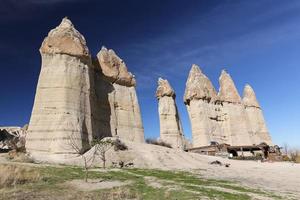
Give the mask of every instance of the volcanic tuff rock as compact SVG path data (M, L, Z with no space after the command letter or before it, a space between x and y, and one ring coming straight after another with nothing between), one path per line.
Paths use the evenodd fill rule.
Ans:
M170 85L168 81L169 80L165 80L161 78L159 78L158 81L158 86L156 92L156 97L159 99L165 96L169 96L170 97L175 98L175 93L173 89Z
M270 145L272 144L271 138L266 125L262 111L258 102L254 91L250 85L246 85L244 89L243 99L243 103L245 107L248 122L250 126L250 136L253 144L259 144L263 142L264 142Z
M86 44L85 38L77 31L70 20L65 17L62 21L60 25L54 29L50 31L48 35L44 40L40 49L41 54L66 54L71 56L82 57L88 57L90 56L88 48Z
M127 71L126 65L113 51L102 48L94 63L92 60L85 39L74 27L69 19L64 18L59 26L49 32L48 36L44 40L41 46L40 51L42 58L42 65L36 92L35 100L29 125L26 147L29 152L63 153L75 153L79 150L84 150L89 147L93 138L102 138L108 136L117 136L128 140L142 142L144 141L144 135L142 122L137 98L135 88L135 80L133 75Z
M221 106L222 111L227 117L225 121L222 125L224 127L224 131L223 135L227 136L229 140L229 144L236 145L250 145L252 144L249 133L249 126L246 115L244 107L241 101L241 98L230 75L224 70L223 70L221 74L219 79L220 89L218 95L219 99L222 103L222 108Z
M136 82L134 76L128 71L126 66L122 59L118 57L113 50L107 50L104 46L97 55L97 65L100 69L101 73L96 74L95 89L97 98L98 120L99 123L97 125L102 134L106 136L117 136L124 139L132 141L144 142L144 133L140 110L136 93L135 86Z
M26 147L28 151L42 151L52 153L71 153L75 151L70 144L70 137L79 149L86 147L93 137L91 117L91 106L90 91L92 62L89 53L84 37L76 30L70 20L64 18L59 26L52 30L44 40L40 49L42 60L42 65L36 92L34 104L28 130L26 142Z
M64 153L75 153L69 140L73 140L79 149L84 150L89 147L92 138L101 138L109 136L116 136L122 139L138 142L144 142L144 133L140 110L135 88L136 82L134 76L129 72L125 63L113 50L109 50L103 47L97 55L96 59L92 61L85 39L74 27L70 20L64 18L59 26L49 32L48 36L44 40L40 49L42 60L42 65L36 92L35 99L26 139L26 147L29 152ZM193 143L195 147L208 145L213 141L235 145L246 145L263 142L271 143L271 139L266 126L261 109L256 99L255 93L249 85L245 87L243 100L242 101L230 75L223 71L219 79L220 89L218 95L210 81L201 71L197 65L193 65L186 83L184 99L190 118L192 129ZM156 96L159 102L159 111L161 130L161 138L177 148L183 148L185 141L175 101L175 93L167 80L159 79Z
M28 126L26 124L23 128L19 127L0 127L0 149L16 149L20 150L25 148L25 140Z
M186 83L186 87L184 97L184 101L187 105L191 100L197 100L201 99L209 101L215 101L217 96L216 92L214 88L209 79L205 76L197 65L193 64L189 74L189 76Z
M243 98L243 104L247 107L255 107L260 108L260 106L258 102L254 91L250 85L248 84L244 87Z
M133 75L129 72L128 73L127 67L125 63L122 59L118 57L114 51L110 49L108 50L104 47L103 46L97 55L98 61L100 65L102 72L104 76L108 80L113 83L117 83L121 85L128 86L128 87L136 85L136 81Z
M224 70L223 69L219 79L220 89L218 95L220 101L234 103L241 103L241 98L230 75Z
M201 71L196 65L193 65L187 81L184 99L189 115L192 129L193 145L195 147L210 145L209 144L213 141L220 143L226 143L232 145L248 145L257 144L264 142L271 144L271 139L268 133L260 108L253 91L249 86L246 86L243 102L230 75L223 70L219 79L220 89L217 97L217 95L210 81Z
M218 123L218 117L216 116L215 103L217 99L216 92L212 84L208 78L202 73L200 69L197 65L193 65L190 71L186 84L184 99L189 115L192 131L193 146L196 147L209 145L211 141L222 141L221 132L220 127Z
M160 139L165 142L169 144L174 148L178 149L183 150L184 146L184 138L183 131L176 104L175 99L175 93L173 89L170 85L168 81L160 78L158 80L158 85L156 93L156 96L158 100L158 108L160 123Z

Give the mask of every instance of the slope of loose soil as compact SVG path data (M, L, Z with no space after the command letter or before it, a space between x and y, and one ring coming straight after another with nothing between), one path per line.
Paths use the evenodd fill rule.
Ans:
M64 199L106 199L147 199L151 200L166 199L180 199L184 200L203 199L247 200L248 199L286 199L290 197L286 196L274 195L272 192L241 186L237 183L228 181L202 178L191 173L179 171L173 171L142 169L99 170L95 169L89 172L89 182L79 181L84 179L84 173L81 168L77 167L61 166L57 167L36 165L33 164L24 166L39 173L41 178L39 181L29 182L25 184L16 184L13 186L4 187L0 189L0 199L10 200L27 199L40 200L57 199L59 200ZM103 185L95 185L89 189L79 189L70 184L78 181L86 187L99 180L104 183L114 183L113 187L103 187ZM20 168L24 167L22 164L15 165Z

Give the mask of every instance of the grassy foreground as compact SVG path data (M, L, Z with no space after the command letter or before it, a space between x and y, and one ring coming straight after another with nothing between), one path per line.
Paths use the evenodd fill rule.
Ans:
M55 167L32 165L26 166L18 164L4 164L0 166L0 199L10 200L23 199L73 199L143 199L147 200L174 199L182 200L203 199L223 199L236 200L259 199L267 198L270 199L281 199L280 197L267 192L243 187L231 182L218 180L204 179L191 173L170 171L137 169L127 169L117 170L113 169L104 171L97 169L89 172L89 180L96 179L103 181L108 181L117 180L121 182L128 182L129 184L108 189L98 189L91 191L86 191L75 188L67 184L70 180L84 179L84 173L81 168L76 167L64 166Z

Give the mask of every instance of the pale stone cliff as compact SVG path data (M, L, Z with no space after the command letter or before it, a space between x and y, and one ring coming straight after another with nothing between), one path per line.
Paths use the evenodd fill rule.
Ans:
M202 72L198 66L193 65L188 77L186 84L184 99L189 115L192 131L193 147L197 147L210 145L211 142L226 143L232 145L248 145L257 144L264 142L271 144L271 139L265 124L262 112L258 104L253 90L248 86L246 86L243 101L241 98L230 75L225 71L223 70L219 79L220 86L219 93L217 94L211 82Z
M49 32L42 44L40 50L42 61L40 73L31 117L27 133L26 144L27 151L60 154L78 153L78 149L84 151L90 147L91 141L95 138L112 137L118 137L127 141L144 142L144 132L139 104L136 92L136 80L133 74L129 72L125 63L113 50L102 47L95 59L91 58L85 39L75 28L69 19L64 18L59 26ZM248 84L245 88L242 100L231 77L227 72L223 71L219 79L220 87L218 94L210 80L205 76L197 65L193 65L188 76L184 97L184 102L187 108L191 124L193 147L206 146L212 142L225 143L232 145L250 145L265 142L272 145L271 138L267 129L261 108L257 101L254 91ZM175 93L167 80L159 79L156 95L159 106L160 130L160 138L176 148L183 149L186 144L175 100ZM73 149L75 144L77 150Z
M129 140L143 142L144 138L143 128L139 106L135 89L135 78L127 69L126 65L113 51L102 48L98 55L96 60L92 61L85 39L75 28L69 19L64 18L59 26L49 32L48 36L44 40L41 46L40 51L42 59L42 65L36 92L35 100L29 125L27 138L26 147L29 152L63 153L73 153L77 151L74 146L83 151L89 147L91 142L94 138L102 138L108 136L117 136Z
M184 102L187 108L190 120L192 132L192 139L194 147L205 146L209 145L213 141L223 141L222 135L220 127L218 123L218 119L216 116L215 103L217 100L217 94L212 84L209 79L205 76L197 65L193 65L191 69L186 83L186 87L184 97Z
M223 131L223 135L227 136L229 144L234 145L250 145L252 144L249 133L249 128L247 120L246 113L239 94L231 77L228 73L223 70L219 79L220 89L218 94L219 100L221 103L221 112L227 115L226 116L225 120L222 124Z
M161 140L169 144L174 148L182 150L184 149L184 136L182 127L178 111L175 100L175 93L173 89L170 85L168 81L160 78L159 77L157 90L156 92L156 96L158 100L158 108L160 124L160 140Z
M34 104L28 130L26 142L26 147L28 151L39 151L53 153L70 153L74 151L69 144L70 142L69 138L71 137L78 147L82 149L87 145L92 138L91 110L90 97L90 89L91 58L84 38L74 27L70 20L64 18L59 26L49 32L48 36L44 40L40 49L42 60L42 65L36 92Z
M263 142L268 143L266 144L272 145L272 143L270 135L267 128L261 108L256 98L255 92L254 91L250 85L246 85L244 89L243 99L243 103L246 111L247 117L248 122L250 126L250 136L253 144L259 144Z
M99 129L102 135L109 136L117 136L127 140L140 142L144 142L144 133L141 114L135 88L136 82L134 77L127 69L127 67L123 60L119 58L113 50L109 50L103 47L97 55L97 59L95 62L95 68L101 70L96 74L95 89L97 98L96 98L98 110L98 124L96 125Z

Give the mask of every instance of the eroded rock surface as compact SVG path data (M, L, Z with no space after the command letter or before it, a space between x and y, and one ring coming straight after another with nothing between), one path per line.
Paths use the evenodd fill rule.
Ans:
M219 118L216 116L215 103L217 100L217 95L215 90L212 84L209 79L205 76L197 65L193 65L190 71L186 84L184 99L189 115L192 131L193 146L196 147L209 145L213 141L222 141L225 139L221 137L221 131L220 127L218 123Z
M77 31L72 23L69 19L65 17L62 21L60 25L54 29L50 31L48 35L44 40L40 49L41 54L66 54L71 56L82 57L88 57L90 56L88 48L86 44L85 38Z
M113 83L117 83L121 85L128 86L128 87L136 85L136 81L133 75L129 72L128 73L127 67L124 61L116 55L116 54L112 49L108 49L104 47L102 47L102 48L97 55L97 58L103 74L105 78L109 81Z
M256 98L255 92L254 91L250 85L246 85L244 89L243 99L243 103L245 107L247 118L250 128L250 136L253 144L259 144L263 142L268 143L266 144L272 145L272 143L270 135L268 131L262 111L260 106Z
M42 60L41 70L36 91L36 93L26 141L26 147L28 151L40 151L52 153L73 153L77 151L73 147L74 143L80 149L84 149L92 139L92 133L90 87L91 68L92 68L89 52L84 38L74 27L70 20L64 18L59 26L49 32L40 49Z
M188 104L191 100L199 100L199 99L208 101L215 101L217 96L216 92L212 84L209 79L205 76L197 65L193 64L191 69L186 83L186 87L184 97L184 102Z
M218 95L220 101L234 103L241 103L241 98L230 75L224 70L223 70L219 79L220 89Z
M220 101L222 106L220 108L222 113L226 115L225 121L221 125L223 129L223 135L228 138L228 143L232 145L252 145L252 142L250 138L249 130L250 128L247 119L246 112L242 103L241 98L231 77L224 69L220 76L219 81L220 87L218 95Z
M97 55L97 67L101 70L96 74L95 89L97 98L96 98L98 110L97 113L98 122L97 126L103 135L108 136L117 136L127 140L140 142L144 142L144 132L140 109L135 88L136 82L134 76L128 71L126 66L122 59L118 57L113 50L107 50L104 46Z
M24 150L25 148L26 136L27 130L27 126L26 124L23 128L19 127L0 127L0 150L6 150L4 149L11 150Z
M160 78L159 77L157 90L156 92L156 96L158 100L158 108L160 124L160 139L165 142L169 144L174 148L176 148L182 150L184 149L184 135L175 100L175 93L173 89L170 85L168 81Z
M198 66L193 65L187 80L184 99L189 115L192 130L193 146L195 147L211 145L211 142L226 143L232 145L248 145L257 144L264 142L271 144L271 139L267 130L260 107L256 99L254 92L250 86L246 86L243 101L242 101L240 96L231 77L227 72L223 70L219 79L220 88L218 95L217 95L213 86L209 80L201 71Z

